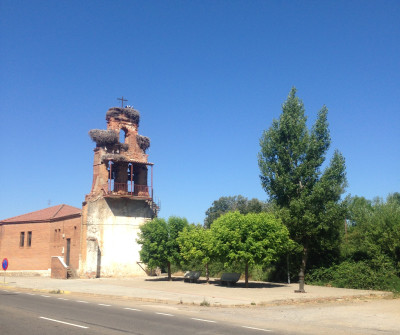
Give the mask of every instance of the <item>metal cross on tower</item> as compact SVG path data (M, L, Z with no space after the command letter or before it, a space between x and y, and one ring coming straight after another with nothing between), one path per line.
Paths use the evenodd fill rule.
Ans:
M124 99L123 95L122 98L118 98L116 99L121 101L121 106L123 109L124 100L126 102L129 100L125 99Z

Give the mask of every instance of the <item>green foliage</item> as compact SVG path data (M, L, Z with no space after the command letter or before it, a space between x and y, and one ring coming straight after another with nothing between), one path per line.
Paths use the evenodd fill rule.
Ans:
M151 268L157 267L168 267L168 278L171 279L171 264L179 264L181 260L179 246L177 239L179 232L183 231L189 225L186 219L172 216L167 221L161 218L157 218L140 226L140 232L137 242L142 245L140 253L140 259Z
M271 210L272 205L261 201L255 198L249 200L241 195L221 197L213 202L211 207L205 212L206 216L204 222L204 226L209 229L210 227L214 220L215 220L222 215L228 212L238 211L242 214L253 213L267 212Z
M256 281L271 281L271 276L275 269L273 266L254 265L251 269L249 275L249 277Z
M386 202L378 198L371 201L361 197L347 197L347 232L341 246L342 263L326 268L313 269L306 278L311 283L315 284L351 288L387 290L400 293L400 267L400 200L399 193L395 193L388 196Z
M375 268L366 261L352 262L354 261L345 261L337 265L335 265L328 268L320 268L310 271L306 276L306 281L311 284L320 285L326 285L343 288L364 289L384 290L387 291L400 292L400 278L395 274L395 270L390 266L379 266L379 268Z
M208 266L211 261L213 257L213 242L211 232L209 229L206 229L202 226L190 226L184 228L182 232L180 232L177 241L180 247L181 256L182 260L182 265L190 266L192 270L196 270L199 265L206 268L206 274L207 280L209 279Z
M356 261L361 261L366 260L373 264L391 263L400 275L400 202L397 197L398 193L389 195L385 203L380 199L376 199L372 202L360 197L347 198L348 206L349 209L348 214L350 225L345 241L342 245L342 254L344 258Z
M345 164L343 156L336 150L329 164L322 173L321 168L330 145L330 138L327 119L327 109L324 105L319 112L315 123L311 130L307 128L303 102L296 95L296 89L293 87L282 107L282 113L279 120L274 120L271 127L263 133L260 143L261 149L258 159L262 186L279 208L279 214L283 222L289 229L291 238L303 247L303 253L301 269L305 271L308 254L338 254L340 239L340 233L346 210L345 204L339 202L346 185ZM317 256L312 260L319 260Z
M226 213L213 222L211 228L211 232L213 239L214 256L218 259L224 261L226 265L231 264L241 264L245 271L245 275L246 287L248 283L248 267L257 264L262 264L266 265L277 259L279 255L286 252L293 246L293 242L289 239L289 233L286 227L277 219L272 214L266 213L251 213L244 215L237 211Z
M151 268L157 267L161 267L165 266L168 260L168 251L165 242L168 238L168 233L167 222L163 219L157 218L144 224L140 228L139 238L137 242L142 245L140 253L140 259Z

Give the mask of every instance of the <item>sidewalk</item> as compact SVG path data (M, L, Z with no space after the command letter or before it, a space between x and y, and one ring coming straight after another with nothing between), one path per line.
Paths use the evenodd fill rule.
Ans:
M334 288L306 285L305 287L306 293L295 293L294 289L298 289L298 284L284 284L260 282L249 282L249 288L245 289L243 281L239 281L235 287L220 286L218 280L211 280L209 285L203 280L198 283L185 283L182 277L175 277L170 282L164 277L155 277L141 276L132 278L67 279L69 280L52 279L47 277L5 277L5 285L0 277L0 288L16 289L31 289L49 292L60 290L68 293L89 294L106 298L110 296L138 301L155 302L171 304L193 304L198 305L205 301L212 306L224 306L275 305L298 303L304 303L308 301L330 301L363 298L374 296L392 296L390 292Z

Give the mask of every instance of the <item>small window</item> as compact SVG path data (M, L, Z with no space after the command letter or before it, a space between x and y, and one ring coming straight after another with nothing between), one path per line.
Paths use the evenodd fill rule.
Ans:
M119 138L119 142L121 143L125 143L126 136L126 132L125 129L120 129Z
M27 247L31 247L32 243L32 231L28 231L27 240Z
M24 247L25 232L21 232L20 235L20 247Z

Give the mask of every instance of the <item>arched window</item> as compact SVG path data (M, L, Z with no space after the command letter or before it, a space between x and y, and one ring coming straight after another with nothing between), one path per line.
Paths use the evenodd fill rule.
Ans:
M121 143L125 143L126 135L126 130L122 128L121 130L120 128L119 138L119 142Z

